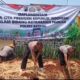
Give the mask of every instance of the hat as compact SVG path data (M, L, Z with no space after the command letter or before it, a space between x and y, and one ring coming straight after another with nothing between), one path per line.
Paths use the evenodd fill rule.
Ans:
M12 44L8 45L13 48L14 48L14 45Z

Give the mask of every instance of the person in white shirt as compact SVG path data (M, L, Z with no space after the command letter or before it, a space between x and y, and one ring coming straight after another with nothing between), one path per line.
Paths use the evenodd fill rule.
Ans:
M10 60L14 58L15 56L14 49L14 45L12 44L11 43L8 47L7 45L2 48L0 52L0 62Z
M39 67L42 71L43 69L43 64L42 55L43 49L43 45L41 41L32 41L28 43L27 48L26 48L24 53L23 58L21 65L21 69L23 72L26 68L28 58L30 53L31 53L33 59L35 64L36 64L37 60L38 62Z
M58 51L60 63L61 67L62 65L62 70L65 70L65 72L67 76L68 79L71 79L70 73L68 67L68 61L69 57L73 54L75 49L70 45L63 45L61 46L60 46Z

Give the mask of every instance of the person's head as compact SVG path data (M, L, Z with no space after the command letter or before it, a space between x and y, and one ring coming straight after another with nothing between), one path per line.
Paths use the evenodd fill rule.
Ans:
M75 50L75 49L76 48L72 47L68 49L68 56L69 58L74 54Z
M72 47L68 49L69 53L74 53L75 49L76 48Z
M40 51L42 51L43 47L43 45L41 41L38 41L37 44L37 49Z

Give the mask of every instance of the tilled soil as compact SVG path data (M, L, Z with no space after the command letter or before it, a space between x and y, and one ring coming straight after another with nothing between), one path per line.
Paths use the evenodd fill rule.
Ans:
M30 80L36 77L38 77L40 79L50 79L48 80L55 79L66 79L66 74L65 76L64 72L61 71L61 66L59 65L59 61L57 60L49 60L51 59L44 60L44 71L43 72L39 71L38 64L36 68L35 69L33 61L29 59L28 62L26 69L24 73L21 72L20 68L21 64L21 60L19 59L14 59L16 60L8 61L0 63L0 80L3 79L3 80L6 79L11 79L9 80L14 79L30 79ZM71 76L74 80L79 79L80 79L80 61L78 60L74 61L76 60L70 60L69 62L69 66L68 64Z

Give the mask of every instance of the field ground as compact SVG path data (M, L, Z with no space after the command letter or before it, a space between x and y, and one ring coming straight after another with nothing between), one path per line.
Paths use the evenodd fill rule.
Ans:
M30 79L30 80L37 75L38 78L41 79L50 79L48 80L53 79L65 79L66 78L66 74L65 76L64 72L61 71L61 66L60 68L59 61L58 60L54 60L48 59L44 60L44 67L45 71L43 72L37 71L37 68L35 71L34 66L34 64L32 60L30 59L29 58L28 63L26 69L26 71L23 75L20 71L21 61L20 59L14 59L16 60L8 61L0 63L0 80L3 79L3 80L6 79L11 79L9 80L14 79ZM75 60L77 61L74 60L70 60L69 63L69 68L71 73L71 77L75 80L80 79L80 60ZM10 40L0 40L0 48L4 46L4 45L8 45L13 42Z
M43 72L38 71L38 74L37 71L35 70L34 69L34 64L32 60L30 59L29 58L28 63L26 68L26 72L22 74L20 70L21 60L19 59L14 59L16 60L8 61L0 63L0 80L3 79L11 79L9 80L14 79L30 79L31 80L34 76L35 78L37 72L37 76L39 79L50 79L48 80L53 79L65 79L66 78L66 74L65 76L64 74L61 70L59 65L59 61L57 60L50 60L48 59L44 60L44 67L45 71ZM77 61L71 60L69 62L69 66L71 74L71 76L74 80L79 79L80 79L80 60L75 60Z

